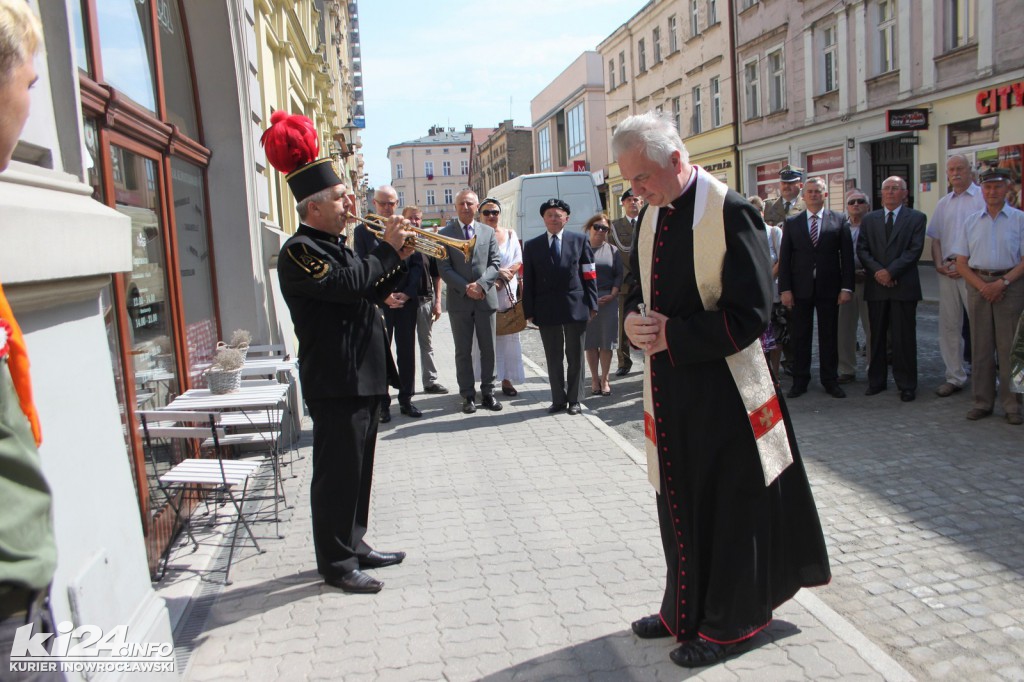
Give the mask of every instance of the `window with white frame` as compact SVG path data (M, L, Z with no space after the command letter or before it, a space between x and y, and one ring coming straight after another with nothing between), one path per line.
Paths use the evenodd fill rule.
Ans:
M769 114L786 109L785 76L785 63L783 50L780 48L768 53L767 60L769 79Z
M460 161L460 175L469 175L469 161L465 159Z
M823 41L824 55L823 78L824 92L832 92L838 90L839 85L838 78L839 73L838 66L838 56L836 26L828 26L823 31Z
M538 163L540 171L550 171L551 169L550 127L546 126L539 131L537 138L538 142Z
M897 56L897 43L896 8L895 0L878 0L877 7L878 57L878 74L886 73L898 69Z
M977 0L946 0L946 49L951 50L975 42L976 34Z
M743 70L744 76L744 94L746 119L753 119L761 117L759 73L759 65L756 59L744 64Z
M638 40L637 48L638 58L638 69L641 74L647 71L646 63L646 53L645 42L643 38Z
M615 83L616 75L616 68L614 59L610 59L608 62L608 72L609 84L608 91L610 92L615 89L616 85Z
M448 177L446 176L451 176L451 171L452 169L451 162L447 160L442 162L442 175Z
M671 99L673 121L677 131L681 134L682 132L680 127L681 123L681 97L675 97Z
M699 35L699 15L698 0L690 0L690 33L691 37Z
M619 56L619 76L620 74L619 82L621 86L627 82L626 71L626 64L625 55L624 51L620 51Z
M427 189L425 195L426 193L426 204L429 206L433 206L436 204L435 189Z
M434 175L434 166L433 161L424 161L424 174L429 177Z
M714 25L718 23L717 8L717 0L707 0L708 13L707 24L709 27Z
M668 41L669 55L679 51L678 32L678 20L676 15L671 15L668 19Z
M654 27L652 31L652 40L653 62L655 65L662 61L660 37L661 37L660 27Z
M691 123L691 134L696 135L702 132L701 124L702 118L702 111L701 90L698 86L692 88L691 95L692 110Z
M568 157L574 157L586 153L586 140L584 120L584 104L581 102L571 109L567 111L565 116L568 153Z
M402 163L396 163L395 172L396 170L396 178L401 180L404 176L404 167Z
M757 4L758 0L741 0L740 5L740 10L742 11L750 8Z
M443 193L444 199L444 203L449 205L454 203L453 193L453 189L444 189Z
M721 89L719 77L715 77L710 80L711 104L711 122L712 128L720 127L722 123L721 116Z
M398 201L397 208L400 209L404 207L404 191L399 190L397 193L397 199Z

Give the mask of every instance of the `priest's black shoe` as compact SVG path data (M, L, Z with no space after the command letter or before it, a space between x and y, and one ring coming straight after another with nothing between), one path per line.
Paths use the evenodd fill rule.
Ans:
M400 407L400 411L403 415L415 418L418 418L422 416L422 412L410 402L411 403L401 404Z
M581 413L581 406L579 402L574 402L569 404L567 410L567 414L572 415L577 415Z
M549 406L548 410L547 410L549 414L555 414L562 411L566 409L566 403L560 404L553 404Z
M359 564L360 568L380 568L393 565L400 564L406 556L406 552L380 552L373 550L365 556L359 558Z
M658 614L644 617L632 623L631 628L635 635L644 639L652 639L657 638L670 637L671 633L664 624Z
M492 395L484 395L481 402L481 407L493 411L498 411L502 410L502 406L500 402Z
M684 643L670 653L670 659L678 665L688 668L695 668L709 666L745 652L750 649L750 639L730 644L720 644L698 638Z
M380 592L384 585L384 583L359 570L352 570L337 576L325 578L325 583L329 585L350 593L375 593Z
M380 414L379 423L388 423L392 420L390 409L389 407L381 407Z
M476 412L477 408L473 397L465 398L463 404L462 411L467 414L471 414Z

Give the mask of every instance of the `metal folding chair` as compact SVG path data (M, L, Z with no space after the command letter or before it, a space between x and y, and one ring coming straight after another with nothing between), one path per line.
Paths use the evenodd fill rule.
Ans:
M241 525L259 554L263 553L243 512L250 479L261 466L260 462L224 459L220 443L226 434L220 422L220 414L214 412L164 411L139 411L138 416L141 424L146 452L153 466L157 467L154 440L180 440L187 447L194 443L203 448L212 450L213 458L183 458L165 472L157 475L156 480L175 516L175 521L183 526L196 551L200 547L191 527L192 506L186 509L188 489L200 490L207 495L221 495L232 505L235 514L224 578L225 584L230 584L229 576ZM159 574L160 580L165 576L172 542L168 544L162 557L163 567ZM236 496L235 489L241 486L241 496Z

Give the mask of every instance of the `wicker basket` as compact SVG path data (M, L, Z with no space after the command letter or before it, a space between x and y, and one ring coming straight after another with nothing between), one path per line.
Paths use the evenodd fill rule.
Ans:
M246 358L249 349L249 345L245 344L237 346L230 346L223 341L219 341L216 346L215 350L219 350L223 348L231 348L239 351L242 355L244 360Z
M225 394L239 390L241 385L241 369L235 370L210 370L205 371L205 375L210 392L214 394Z

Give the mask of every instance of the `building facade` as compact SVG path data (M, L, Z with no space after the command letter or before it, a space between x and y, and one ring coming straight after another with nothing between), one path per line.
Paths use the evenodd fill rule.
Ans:
M469 187L470 177L470 149L476 135L483 140L494 130L490 129L474 130L473 126L467 124L462 131L433 125L424 137L389 146L388 153L392 174L392 184L398 194L399 208L409 205L418 205L423 211L424 223L428 225L444 225L450 218L455 217L455 198L459 191Z
M533 173L533 137L531 127L514 126L512 119L503 121L481 144L474 146L475 151L470 166L470 185L481 199L486 197L491 188L519 175Z

